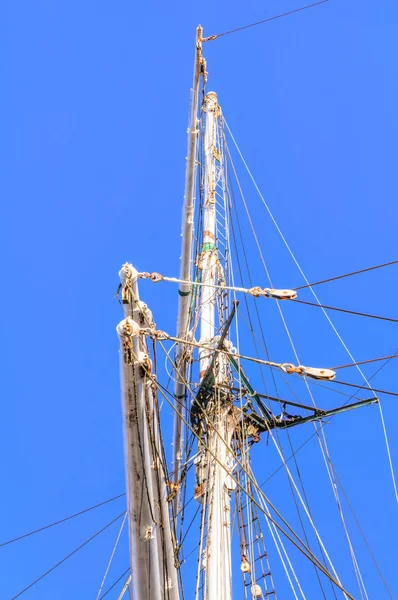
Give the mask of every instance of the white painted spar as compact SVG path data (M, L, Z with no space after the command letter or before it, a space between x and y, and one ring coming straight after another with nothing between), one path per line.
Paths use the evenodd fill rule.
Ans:
M216 132L219 109L217 96L213 91L206 95L205 103L206 119L204 140L205 160L205 180L204 193L205 203L203 209L203 247L199 265L202 273L201 303L200 310L201 317L200 324L200 344L208 346L215 336L215 292L214 288L216 275L217 251L215 240L216 213L215 208L215 175L216 169L214 151L216 147ZM212 352L207 349L199 349L200 363L200 378L201 380L211 360Z
M120 275L123 291L123 301L126 317L117 327L121 345L120 350L124 436L130 551L130 565L134 600L179 600L177 573L174 563L174 546L170 529L169 506L167 500L167 490L163 470L158 457L162 455L158 431L158 421L153 398L152 381L150 375L151 365L142 328L148 326L147 321L152 321L152 315L144 303L140 302L135 270L127 263L122 269Z
M205 600L232 600L231 549L231 519L230 510L232 485L227 470L231 470L232 460L229 451L234 425L229 404L225 405L219 389L215 388L213 398L214 410L211 414L212 427L208 429L208 447L207 460L210 466L208 478L206 482L206 502L208 506L208 514L207 541L205 553ZM216 243L216 161L220 156L217 140L218 120L221 114L217 96L214 92L209 92L205 99L206 122L204 143L205 159L205 179L203 217L203 247L199 265L202 273L200 316L200 344L207 347L199 349L200 367L200 380L202 381L214 353L209 347L217 342L215 338L215 322L216 300L215 288L218 254ZM216 381L223 380L226 363L219 359Z
M197 154L199 86L200 78L204 63L202 55L202 29L200 25L197 29L194 65L194 71L190 119L188 130L188 151L186 163L185 197L182 218L182 247L180 269L180 279L186 282L181 284L178 302L177 337L184 339L188 332L191 280L192 247L193 237L195 186L195 166ZM176 376L174 393L176 398L175 403L178 412L185 416L185 401L186 388L184 382L187 372L183 345L177 343L175 351ZM179 486L181 475L181 467L183 456L183 421L176 411L174 417L173 466L174 473L173 477L174 483ZM173 501L173 512L176 516L179 511L180 490L178 486L176 495ZM177 524L178 518L174 517Z

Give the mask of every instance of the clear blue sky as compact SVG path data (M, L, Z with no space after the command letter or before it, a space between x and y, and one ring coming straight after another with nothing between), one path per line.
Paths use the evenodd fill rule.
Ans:
M294 0L238 2L105 2L101 0L13 0L1 5L2 152L1 165L2 213L2 411L0 439L2 460L1 543L125 491L116 324L121 317L114 295L119 266L128 259L141 269L178 275L187 118L195 28L201 22L207 36L304 5ZM398 130L397 5L392 1L331 0L325 5L216 41L206 47L210 87L216 90L228 121L278 221L311 281L397 258L397 148ZM334 463L393 592L397 595L397 515L377 408L342 416L326 429ZM68 523L1 549L0 599L8 600L124 509L123 498ZM95 598L118 529L115 525L22 597L41 600ZM343 581L355 592L355 579L327 484L314 440L303 450L300 465L314 511ZM319 288L319 296L324 303L397 318L397 266L391 268ZM317 309L293 305L285 309L304 363L330 365L350 362ZM357 360L390 354L398 350L397 325L346 315L331 315ZM246 192L276 285L295 286L302 282L252 188L246 183ZM176 290L142 284L142 296L150 303L159 328L174 331ZM371 600L388 598L355 527L349 520ZM397 397L382 398L393 456L398 467ZM289 517L292 508L285 476L279 472L265 490ZM260 481L269 475L278 461L266 443L256 450ZM107 583L111 583L128 567L128 549L124 538ZM398 390L393 360L374 381L382 388ZM319 406L334 407L337 399L318 391ZM319 598L313 574L305 586L309 598ZM253 276L261 286L263 274L253 255ZM295 445L312 433L309 429L292 437ZM345 378L360 384L359 374L345 371ZM273 342L281 361L283 345ZM369 377L375 369L374 365L364 369Z

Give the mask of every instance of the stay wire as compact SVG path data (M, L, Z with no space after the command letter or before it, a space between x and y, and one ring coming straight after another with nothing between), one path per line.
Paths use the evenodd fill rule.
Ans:
M353 561L354 568L357 579L360 592L362 598L361 583L366 595L366 593L355 555L352 546L348 531L345 522L337 492L335 489L335 485L333 478L334 467L331 461L324 432L322 430L322 440L319 436L319 441L326 468L329 476L332 487L339 509L350 550ZM277 305L285 328L297 361L299 362L299 358L281 309L277 301ZM304 509L307 514L317 534L316 530L307 507L304 503L296 487L297 494L298 493ZM273 286L259 246L260 253L271 287ZM315 401L312 395L312 393L307 381L305 381L308 391L308 392L315 407ZM330 563L334 573L338 580L337 575L329 558L325 550L325 553ZM227 124L227 128L236 146L236 143ZM247 169L248 168L238 148L237 148ZM249 170L249 173L257 189L258 188ZM314 427L318 432L318 426L314 423ZM257 237L252 226L258 247ZM283 455L282 456L283 465L284 464ZM289 477L291 477L290 473L288 470ZM240 185L237 179L237 181L240 189ZM274 219L271 213L270 214L274 221ZM270 211L267 206L268 213ZM261 192L258 190L261 197ZM320 302L316 297L318 303ZM327 316L324 309L325 316ZM350 355L353 361L353 357ZM295 459L294 458L296 464L296 457ZM243 195L242 198L244 202ZM232 161L231 156L230 159ZM251 221L250 216L249 219ZM305 493L304 488L303 491Z
M299 263L282 232L262 194L245 160L229 127L224 118L228 131L247 171L268 213L288 251L305 281L308 286L309 281ZM398 489L393 465L392 458L382 406L381 402L379 402L379 411L383 435L386 447L387 454L395 496L398 503ZM353 356L328 314L324 308L321 308L330 325L350 358L352 362L356 362ZM368 380L358 364L356 368L369 388L371 387ZM318 296L311 287L310 289L317 303L321 305Z
M99 599L100 600L101 600L107 596L108 594L130 570L130 567L129 567L108 589L107 590Z
M231 478L262 511L265 515L287 538L294 546L312 562L317 565L318 569L327 577L352 600L354 600L352 596L346 591L338 579L335 579L331 573L326 569L318 559L305 544L270 500L259 487L257 482L253 479L247 471L246 472L249 478L282 522L288 529L293 534L294 538L289 535L277 521L270 517L247 491L243 489L239 481L227 471ZM172 402L167 397L159 387L158 382L143 364L142 367L149 378L162 394L173 410L177 412L179 416L186 425L198 439L200 439L198 435ZM210 448L206 445L203 445L216 462L226 471L226 467L217 458ZM189 386L189 383L185 380L186 389L189 391L193 398L196 398ZM159 339L160 348L167 354L165 347ZM229 450L229 448L224 439L218 434L221 440ZM133 355L136 360L138 359L133 350ZM236 462L242 468L243 468L239 461ZM178 375L184 379L180 372ZM134 301L138 300L133 295ZM199 406L206 416L205 411Z
M305 509L308 515L313 526L314 525L311 519L310 508L309 510L308 502L303 483L298 466L296 462L296 458L294 458L295 465L296 467L297 473L299 477L303 492L306 504L304 504L303 500L299 494L301 503L302 502ZM296 499L292 489L292 493L296 506L305 538L308 546L309 546L308 541L304 527L298 507ZM325 597L323 588L319 577L319 573L316 571L321 589L324 596ZM320 540L318 540L319 545L320 543L320 548L323 558L325 558ZM228 146L226 144L227 149L234 171L235 171L233 164L232 158L229 153ZM351 543L348 536L348 532L346 532L347 538L351 549ZM288 435L291 448L292 453L293 452L293 448L291 443L290 436ZM285 464L284 461L283 452L281 455L282 459L282 463ZM265 265L264 260L263 259L264 266L267 272L268 277L269 279L269 275ZM237 180L238 185L240 190L242 194L242 190L240 188L239 181ZM243 201L247 210L246 204L242 195L242 198ZM290 471L287 471L290 479L291 477ZM292 488L292 483L289 479L290 487ZM328 459L330 463L330 458L327 451L327 453ZM249 221L251 222L250 216L248 214ZM291 340L288 330L287 331L288 335ZM311 393L309 387L308 389L311 396ZM355 561L354 563L354 569L356 566ZM270 284L272 287L272 283L270 279ZM285 322L281 313L282 319ZM273 440L275 444L275 441L272 435ZM344 519L343 524L345 527ZM326 457L324 457L324 458L326 462ZM360 583L358 580L358 586ZM285 323L285 328L287 327ZM296 357L298 361L298 357L296 356ZM326 440L324 442L326 445ZM278 449L278 445L276 444L276 445ZM325 452L327 450L325 447ZM253 230L254 235L256 236ZM293 345L294 352L295 350ZM355 560L355 557L352 558ZM335 592L334 590L333 588L333 592ZM235 175L236 177L236 172ZM260 253L261 255L261 250ZM292 344L292 339L291 342ZM298 489L297 492L298 494ZM252 228L253 229L253 225Z
M392 265L398 264L398 260L394 260L389 262L370 267L359 270L345 274L318 281L313 283L308 284L293 288L296 291L303 289L330 282L360 274L381 268Z
M252 286L251 275L245 249L243 242L241 228L239 220L234 196L232 192L231 199L233 202L245 262L250 285ZM298 505L296 497L293 491L292 482L288 479L294 502L304 536L305 541L309 549L311 549L309 541ZM246 294L244 298L249 321L249 328L251 332L257 356L259 359L259 355ZM270 359L266 343L257 303L254 303L256 314L268 360ZM244 284L242 273L232 219L231 221L232 231L242 287ZM307 505L309 506L307 497L296 459L295 460L295 465ZM323 597L326 598L318 570L314 564L316 575ZM271 369L272 378L276 393L279 399L279 403L282 407L275 378L274 370ZM287 435L292 453L294 450L292 444L290 435L287 429ZM320 550L323 558L323 563L326 569L326 563L322 547L319 543ZM263 370L263 366L261 364L261 374L265 388L266 386ZM334 596L335 592L334 585L330 581ZM228 152L228 146L225 138L225 143ZM278 441L280 445L279 435L277 430Z
M102 506L126 495L126 492L105 501L90 507L79 512L40 528L7 541L0 544L0 548L30 536L45 530L62 523Z
M351 387L355 388L359 390L361 389L376 393L389 395L392 396L398 397L398 392L393 392L385 390L375 388L371 386L362 386L355 384L336 380L332 380L331 383L348 386Z
M382 357L360 361L353 363L331 367L332 370L337 370L346 368L359 365L368 364L384 360L390 360L398 357L398 353Z
M337 474L335 474L336 478L345 498L346 501L355 521L368 550L374 564L377 570L387 592L391 600L394 600L383 574L369 543L361 526L347 495Z
M391 322L398 323L398 319L394 318L380 316L347 309L325 305L308 301L301 300L296 298L289 301L296 303L312 306L320 308L327 310L331 310L349 314L380 320Z
M260 488L264 486L278 471L282 469L284 465L282 463L270 476L259 485ZM391 359L388 359L382 366L378 368L368 380L369 382L389 363ZM297 454L309 441L315 437L316 433L315 431L305 442L298 447L294 453ZM332 415L327 421L323 421L320 425L319 429L321 429L333 419L337 415ZM351 395L348 399L343 406L349 403L357 394L359 390ZM293 456L293 454L286 459L287 463ZM398 355L398 349L396 353ZM398 393L394 395L398 396ZM315 381L313 383L317 384ZM321 387L326 387L325 385ZM368 389L367 387L363 389Z
M99 590L97 594L96 600L100 600L101 595L102 591L104 585L115 554L120 540L127 516L127 511L126 511L116 539L115 543L113 547L112 552L107 565L101 584Z
M369 543L365 535L357 517L354 511L346 493L336 472L335 476L342 491L347 503L356 523L361 534L364 540L368 550L390 598L393 598L390 591L386 581L375 557L373 553ZM315 437L316 433L315 431L310 437L293 452L285 461L285 463L294 457L309 441ZM284 464L281 464L267 479L262 482L259 486L261 488L275 475L283 468ZM328 424L335 415L333 415L329 420L322 423L321 428ZM376 372L374 375L378 374ZM355 397L353 395L351 398Z
M98 536L124 515L125 515L126 511L124 511L116 517L101 529L88 539L76 548L70 553L61 560L54 565L44 573L17 594L10 600L14 600L19 597L31 588L37 583L53 571L59 566L75 554L81 549Z
M201 40L204 42L208 41L212 41L220 37L235 33L253 27L272 21L309 9L328 2L328 0L321 0L321 1L308 5L300 7L296 9L267 18L238 28L210 36Z
M302 554L317 565L318 569L327 577L352 600L354 600L352 596L344 589L340 582L335 579L327 569L320 563L318 558L309 550L300 538L270 500L259 487L257 482L250 477L248 472L249 477L257 489L269 504L273 510L292 534L294 538L289 535L278 522L273 519L269 514L265 513L263 509L256 501L253 497L248 494L243 488L238 480L228 472L232 479L257 506L265 515ZM203 445L216 462L226 471L226 468L217 458L208 446ZM191 425L186 421L181 413L178 413L186 425L194 434L199 439L198 435L193 429ZM158 381L153 379L148 370L144 366L147 376L153 381L154 385L158 387ZM174 410L178 412L173 403L164 395L165 398L172 408ZM228 449L228 446L222 438L222 440ZM162 349L163 345L159 342ZM159 391L163 394L162 390Z

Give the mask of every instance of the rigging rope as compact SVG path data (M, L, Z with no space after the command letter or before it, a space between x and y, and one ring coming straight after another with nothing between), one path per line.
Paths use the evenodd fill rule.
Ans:
M336 488L333 475L334 471L329 452L324 431L322 429L320 436L318 432L318 426L315 422L313 425L318 438L325 465L336 501L339 509L340 515L350 550L351 555L360 593L362 598L361 584L366 596L366 590L359 569L345 521L339 497ZM273 286L261 249L248 209L230 152L227 145L227 149L246 211L266 273L268 277L270 286ZM226 124L237 149L256 188L279 232L284 240L283 236L262 195L237 145L227 124ZM277 306L294 354L297 362L300 362L294 343L281 308L278 301ZM287 467L286 466L291 482L293 482L300 499L313 527L314 527L310 514ZM321 548L322 555L327 557L331 565L333 572L338 580L338 577L318 535L317 537ZM310 397L315 407L317 407L307 380L305 378L305 384ZM287 246L292 256L300 270L301 270L288 245ZM299 475L304 495L305 493L303 483ZM273 437L272 438L279 451L278 446ZM282 462L284 462L283 455L281 452ZM324 591L320 583L322 591ZM296 466L299 474L297 465ZM319 305L319 300L317 299Z
M253 27L290 15L296 13L300 12L305 10L328 2L328 0L321 0L321 1L308 5L274 16L263 20L259 21L231 30L217 34L209 36L203 39L202 42L212 41L220 37L234 33Z
M246 169L248 174L264 205L268 213L287 249L293 260L308 286L310 285L308 280L304 272L282 232L265 199L244 157L224 117L224 121L230 135L237 151ZM382 428L390 468L391 476L396 500L398 503L398 490L392 460L391 452L381 402L379 402L379 409ZM352 354L335 326L325 309L321 306L322 311L339 340L352 361L356 362ZM355 366L370 390L371 388L369 382L359 365ZM314 290L310 286L310 290L319 306L321 305L320 301ZM305 379L307 387L308 382Z
M393 599L385 579L367 540L346 494L336 472L335 474L336 480L337 480L346 499L348 505L353 515L357 525L366 544L369 552L385 587L391 599ZM318 434L316 430L311 436L292 453L285 461L286 463L292 458L312 439ZM281 464L270 476L259 485L260 488L264 486L273 476L283 468L284 464ZM389 362L392 358L388 358L384 364L378 369L377 369L369 379L369 381L373 379ZM320 429L321 429L333 419L335 415L333 415L326 421L322 422ZM350 396L346 403L346 404L356 396L357 392Z
M344 489L340 480L336 473L336 478L345 498L345 499L352 514L360 532L363 539L366 545L372 559L388 594L391 600L394 600L386 581L371 548L357 517L347 495Z
M97 595L96 600L99 600L101 595L102 590L104 585L111 565L118 545L121 536L125 523L127 516L128 513L126 512L124 517L120 528L109 560L102 581Z
M267 428L273 442L277 450L282 461L283 467L284 465L289 479L294 488L304 510L308 518L313 529L317 539L329 563L336 578L339 580L333 564L328 554L319 534L314 522L311 514L304 501L302 497L295 481L285 460L282 452L278 445L272 432L268 425L268 422L266 421Z
M100 600L101 600L107 596L108 594L130 570L130 567L126 569L126 570L107 590L99 599Z
M230 212L231 199L229 193L227 182L226 173L224 169L223 174L223 187L225 208L226 220L226 228L227 244L230 258L232 255L231 242L230 235L230 223L232 220ZM250 525L248 534L250 551L249 558L251 563L250 576L252 585L256 585L255 563L254 538L252 528ZM237 350L240 354L240 333L238 315L238 307L235 321ZM246 467L243 473L246 488L251 491L250 483L247 478L246 471L250 468L246 453L243 455ZM248 437L242 422L240 433L243 445L248 449ZM243 410L243 392L241 379L239 377L239 395L240 409ZM253 508L251 504L247 509L247 520L253 522ZM230 270L231 272L231 281L233 286L235 286L235 275L231 258ZM222 125L221 124L222 140L222 146L224 150L226 140ZM234 291L233 296L236 308L238 304L236 295L236 291ZM223 155L225 165L225 169L227 168L225 158L225 151ZM238 359L238 366L240 369L240 359ZM306 540L307 545L308 547L308 540ZM244 301L247 301L246 296Z
M356 562L355 555L353 558L354 562L354 566L358 569ZM299 494L299 496L301 501L305 509L307 509L306 508L300 496ZM177 340L183 343L185 341L183 340ZM352 553L352 547L350 543L350 549ZM313 521L312 523L313 527L314 527ZM321 549L325 550L324 547ZM312 521L310 517L309 516L311 522ZM317 536L318 537L318 541L319 541L319 537ZM297 492L297 488L296 486L296 490ZM307 514L308 516L308 511ZM175 341L177 341L176 339ZM167 356L167 353L166 354ZM333 566L332 567L333 569Z
M374 270L388 266L398 264L398 260L394 260L389 262L377 265L372 267L366 268L345 274L337 276L300 286L292 289L296 291L310 287L314 287L315 286L345 278L359 274Z
M20 596L31 588L37 583L45 577L63 563L75 554L81 549L98 536L124 515L126 511L124 511L116 517L101 529L88 539L76 548L70 553L61 560L54 565L44 573L17 594L10 600L14 600Z
M2 547L10 544L30 536L57 525L67 521L88 512L122 497L123 497L127 494L123 493L118 495L96 505L90 507L72 515L65 518L22 535L2 543L0 543L0 547Z
M319 302L315 303L298 299L295 297L294 292L299 288L289 289L285 289L263 288L256 286L249 288L206 283L195 281L188 281L173 277L164 276L156 272L152 273L144 272L140 272L137 277L144 279L150 279L155 283L162 281L184 284L189 284L193 286L204 286L220 290L238 292L248 294L256 298L261 297L272 298L278 300L289 300L293 302L316 307L326 310L331 310L353 315L391 322L398 323L398 319L365 313L337 307L333 307L328 305L324 305ZM303 287L312 287L309 285Z
M372 386L362 386L355 384L352 383L335 380L333 380L333 383L344 385L358 389L362 389L374 392L375 393L380 393L393 396L398 397L398 393L380 389L373 388Z
M242 233L232 186L231 189L227 185L227 191L230 195L230 202L234 208L241 244L241 250L243 253L248 277L251 288L253 287L248 261L245 248L243 241ZM275 538L271 524L267 520L267 524L270 530L272 538L276 547L294 596L297 600L296 592L278 545L277 539ZM257 346L255 334L250 314L248 301L246 295L244 298L249 324L249 328L252 335L257 357L259 360L259 351ZM269 362L270 357L266 343L257 303L255 301L254 305L265 351ZM239 251L237 245L233 223L231 219L231 225L238 267L242 286L243 286L243 276L239 258ZM289 481L294 501L307 546L311 549L309 542L293 490L291 482ZM325 595L319 573L315 565L314 566L315 571L324 599ZM235 176L237 176L224 135L224 142ZM267 390L267 385L264 376L263 369L263 365L260 365L261 375L265 390ZM278 391L273 370L271 369L272 379L277 395ZM277 531L274 527L276 535L285 553L285 549ZM239 378L240 392L240 396L242 396L242 382ZM299 473L298 466L296 466L305 495L304 487ZM291 446L290 434L288 430L286 432ZM290 563L294 577L297 581L296 575ZM243 197L243 193L237 179L240 192ZM279 441L279 431L276 429L276 434ZM330 582L334 593L335 594L334 588L332 582ZM323 557L323 552L321 547L321 552Z
M316 433L315 431L307 440L296 449L294 453L287 458L286 461L287 462L295 455L310 441L315 437ZM273 471L269 477L260 484L260 487L264 486L274 475L281 470L284 465L282 464ZM389 363L391 359L389 359L377 370L373 374L369 379L369 382ZM337 415L333 415L326 421L322 422L319 429L321 429L333 419ZM348 402L356 396L359 390L355 394L350 395L348 399L344 405L348 404ZM398 397L398 393L391 393L395 395ZM312 382L316 385L320 385L316 382ZM368 390L367 386L362 388ZM321 387L326 387L325 385Z
M384 360L390 360L398 357L398 353L397 353L390 355L362 361L359 361L355 363L346 364L338 366L332 367L332 370L337 370L350 367L359 365L368 364Z
M328 578L352 600L354 599L320 562L316 556L312 553L270 500L264 493L253 478L247 473L248 476L259 493L263 496L265 500L287 528L293 534L294 538L286 532L280 524L272 518L269 514L265 513L263 509L253 497L249 495L240 483L217 458L210 448L204 443L191 425L177 409L174 404L160 388L156 379L154 379L146 367L142 365L144 370L153 383L159 390L174 411L176 411L185 424L199 440L201 440L203 445L216 462L227 472L229 476L256 505L265 515L289 540L300 552L316 565L318 569L324 573ZM216 432L229 452L232 452L228 445L218 432ZM185 382L186 387L194 399L195 397L190 388L188 382ZM164 346L159 342L164 352L165 350ZM138 358L133 351L136 361ZM238 465L243 468L241 464L237 461Z
M359 316L391 322L398 323L398 319L394 318L380 316L367 313L364 313L356 311L335 307L330 306L297 299L291 299L292 302L298 303L311 306L317 307L322 309L331 310L354 315Z
M326 381L333 380L335 374L329 369L323 368L323 369L307 367L300 365L296 366L291 363L279 363L246 356L233 351L231 352L221 348L217 348L196 342L173 337L162 331L156 331L149 329L144 332L158 340L164 339L191 346L197 347L201 349L207 349L212 352L219 353L235 358L247 360L258 364L280 369L287 374L294 374L299 375L306 379L306 377L312 377L316 379L320 379ZM165 350L166 357L169 353Z
M152 282L157 283L163 281L184 284L189 284L195 287L199 287L203 286L217 290L239 292L249 294L255 297L265 296L266 297L275 297L278 299L290 299L297 296L293 290L276 290L269 288L265 288L263 289L258 286L253 287L249 289L242 287L231 286L204 282L183 280L175 277L171 277L163 275L157 272L150 273L145 271L136 274L139 279L150 279ZM283 294L282 298L278 296ZM278 295L274 296L277 291Z
M322 571L325 575L351 599L354 600L352 596L345 590L339 580L336 580L326 568L322 565L318 559L305 544L261 489L258 484L244 468L237 459L237 463L245 472L257 490L263 497L283 523L293 535L297 542L271 517L270 517L247 491L242 486L239 481L228 470L221 462L208 446L201 439L202 444L217 463L227 472L230 477L262 511L269 520L288 538L291 543ZM157 381L148 370L146 364L140 363L142 368L170 405L174 411L176 411L180 418L200 441L200 437L190 424L177 409L174 403L169 400L166 394L164 394L159 386ZM176 366L177 373L182 379L187 389L190 393L194 400L195 396L190 388L189 384L181 374ZM229 452L232 451L215 427L214 429L216 433ZM159 339L159 344L167 356L167 351ZM199 403L199 408L208 419L208 416ZM135 360L138 360L138 356L132 351ZM138 300L133 295L134 301Z
M134 600L133 599L132 593L130 585L132 579L130 574L127 579L119 595L117 600L122 600L126 591L128 590L129 594L130 600ZM184 600L184 598L181 599Z
M288 563L300 592L303 600L307 600L301 587L297 576L287 552L278 531L273 523L266 520L272 537L278 552L281 561L293 592L295 599L298 600L294 586L289 574L283 558L277 543L275 537L276 536ZM261 505L263 509L269 516L270 512L267 504L261 496L257 493L258 500Z

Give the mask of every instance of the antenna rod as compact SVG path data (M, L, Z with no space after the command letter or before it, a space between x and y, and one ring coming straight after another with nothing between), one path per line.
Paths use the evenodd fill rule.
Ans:
M188 333L189 319L189 308L191 300L191 269L194 215L195 183L195 166L197 154L198 126L197 118L199 99L199 86L201 73L204 73L204 60L202 56L202 28L199 24L196 33L196 39L193 84L191 103L190 121L188 131L188 152L186 163L185 198L182 217L182 250L180 266L180 279L186 282L181 284L179 291L179 300L177 326L177 337L184 339ZM176 495L173 501L173 511L176 521L179 510L181 469L183 454L183 437L182 433L183 423L178 413L186 414L186 388L185 383L187 371L187 363L184 357L184 346L177 343L175 353L176 376L175 391L175 403L178 410L175 412L174 421L173 466L174 473L173 478L176 489Z

